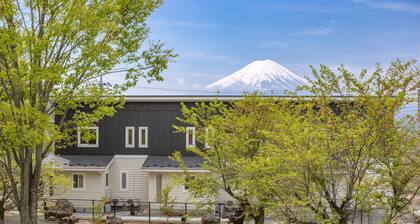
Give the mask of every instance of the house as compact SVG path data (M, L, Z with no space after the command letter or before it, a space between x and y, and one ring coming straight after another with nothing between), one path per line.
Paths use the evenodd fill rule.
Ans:
M176 133L172 126L176 121L176 117L181 116L180 106L181 102L191 106L196 102L219 100L229 102L242 98L238 96L127 96L125 105L123 109L119 109L113 117L106 117L93 127L78 127L77 142L70 147L56 150L57 159L65 174L70 176L72 183L70 191L59 197L70 199L84 199L73 203L78 207L89 207L92 203L88 200L99 200L104 197L115 199L135 199L144 202L161 202L161 194L163 186L171 183L173 177L181 174L181 170L177 164L167 157L175 151L180 151L190 171L198 173L209 172L200 167L202 160L186 150L187 146L193 146L200 143L195 141L195 127L187 127L186 133ZM170 195L179 202L188 202L190 198L188 191L184 186L173 186ZM219 192L216 201L222 203L233 200L224 192ZM94 137L88 141L83 140L81 129L87 129Z

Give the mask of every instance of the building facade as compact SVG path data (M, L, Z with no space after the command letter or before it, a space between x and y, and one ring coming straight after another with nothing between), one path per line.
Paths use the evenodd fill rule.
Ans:
M70 199L99 200L104 197L123 200L132 199L144 202L161 202L162 187L171 183L171 197L180 202L189 202L191 198L189 193L185 186L173 184L173 178L181 175L182 171L176 163L168 158L174 151L180 151L190 172L201 173L209 173L200 167L202 160L186 150L188 146L199 144L195 139L195 127L186 127L186 133L177 133L173 127L177 122L176 118L182 116L180 105L181 102L191 106L196 102L219 100L228 102L241 99L239 96L221 96L217 97L207 96L127 96L124 108L118 110L114 117L106 117L93 127L78 127L76 142L71 147L64 149L57 149L55 157L66 175L70 176L72 182L70 191L58 197ZM234 200L226 193L220 191L215 201L224 203ZM87 201L75 203L77 207L87 207L91 204ZM94 137L84 140L83 135L87 131Z

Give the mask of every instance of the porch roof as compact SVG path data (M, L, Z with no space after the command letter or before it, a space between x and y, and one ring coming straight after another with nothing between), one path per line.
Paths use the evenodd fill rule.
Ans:
M167 156L148 156L142 167L142 170L149 171L157 171L155 172L164 171L181 171L181 169L178 164L178 163L172 160ZM189 156L184 156L182 157L188 170L193 171L206 171L202 168L201 167L202 162L203 164L203 159L199 157Z
M106 169L106 168L111 162L114 156L110 155L60 155L60 164L64 170L82 169L91 170L101 170Z

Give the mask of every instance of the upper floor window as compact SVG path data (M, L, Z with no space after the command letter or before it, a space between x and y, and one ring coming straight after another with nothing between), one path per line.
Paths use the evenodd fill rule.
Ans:
M72 179L73 177L73 181L72 188L74 190L84 190L85 185L83 184L85 184L85 180L83 179L85 179L83 174L73 174Z
M147 148L148 146L148 127L139 127L139 148Z
M99 141L99 131L98 127L81 127L79 128L78 129L77 142L77 146L80 147L98 147Z
M133 127L126 127L125 130L125 147L128 148L134 148L135 144L135 128Z
M186 127L186 147L194 147L195 145L195 127Z

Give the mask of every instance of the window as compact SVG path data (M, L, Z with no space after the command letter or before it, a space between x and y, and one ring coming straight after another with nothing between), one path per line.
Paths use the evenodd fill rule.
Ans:
M73 174L73 180L72 189L75 190L84 190L84 186L85 182L84 179L84 175L82 174Z
M186 147L194 147L195 145L195 127L186 127Z
M122 171L120 177L120 190L122 191L126 191L128 190L128 186L127 182L128 178L127 175L128 177L128 172L124 171Z
M109 173L107 173L109 172L105 173L105 187L108 188L109 186Z
M148 146L148 127L139 127L139 148L147 148Z
M125 147L128 148L134 148L135 144L135 128L133 127L126 127L125 130L125 137L126 135L125 142Z
M98 147L99 139L99 131L98 127L81 127L83 128L78 128L78 139L77 143L78 147Z

